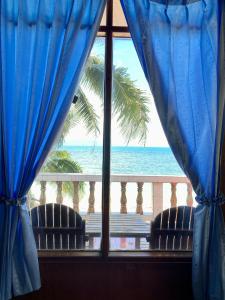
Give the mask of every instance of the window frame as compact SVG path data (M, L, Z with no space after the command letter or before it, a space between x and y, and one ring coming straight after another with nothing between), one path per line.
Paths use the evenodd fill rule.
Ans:
M189 263L192 256L192 251L170 251L144 250L140 249L129 251L131 250L110 250L110 190L111 164L111 130L112 108L112 93L113 71L113 37L126 38L130 37L128 26L114 26L113 22L114 0L107 0L106 7L106 25L100 25L97 36L104 36L105 40L105 61L104 84L104 107L103 130L103 150L102 173L102 224L101 247L97 250L88 250L84 249L78 250L68 250L64 251L52 250L44 250L38 251L38 256L41 260L58 258L62 259L67 258L69 259L74 258L79 261L80 259L105 261L137 261L150 262L180 262Z
M146 259L158 259L164 257L164 259L169 258L188 258L192 257L192 252L188 251L163 251L145 250L139 249L131 251L129 250L110 250L110 222L109 224L110 216L110 187L111 167L110 163L111 159L111 123L112 115L111 115L112 99L113 66L113 40L114 34L119 34L121 38L127 38L130 33L128 26L114 26L113 24L114 0L108 0L106 6L106 25L99 28L99 32L103 33L105 37L105 65L104 88L104 108L103 141L103 152L102 175L102 226L101 247L100 251L103 258L111 259L118 258L125 259L123 258Z

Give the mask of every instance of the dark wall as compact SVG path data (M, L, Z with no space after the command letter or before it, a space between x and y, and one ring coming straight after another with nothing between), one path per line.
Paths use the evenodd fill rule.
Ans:
M80 300L122 300L126 299L133 300L162 300L192 300L191 283L191 259L146 259L142 260L121 258L123 259L109 259L105 261L97 259L77 259L69 258L51 259L41 258L40 263L42 282L42 286L41 290L32 294L22 297L15 298L26 300L32 299L51 300L73 299Z

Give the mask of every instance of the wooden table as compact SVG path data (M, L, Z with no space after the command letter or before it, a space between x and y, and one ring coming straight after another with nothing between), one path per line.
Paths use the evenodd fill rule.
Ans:
M150 232L150 223L145 221L144 216L133 213L126 214L114 213L110 213L110 238L135 238L135 249L140 249L140 242L141 238L145 238ZM86 232L89 237L90 241L90 247L94 246L92 244L95 237L100 237L102 230L102 217L101 213L93 213L85 216L86 222Z

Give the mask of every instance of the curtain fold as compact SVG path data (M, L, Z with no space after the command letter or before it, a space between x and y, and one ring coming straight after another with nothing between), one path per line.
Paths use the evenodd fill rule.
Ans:
M199 204L195 212L193 254L193 290L195 299L201 300L220 300L225 299L225 250L224 225L221 205L225 199L220 190L220 168L221 150L224 134L224 105L225 101L224 90L225 83L224 68L224 1L213 0L121 0L122 5L136 50L143 69L150 86L161 122L171 148L179 164L185 173L190 179L197 195L196 199Z
M8 0L0 2L0 90L1 94L0 101L0 299L3 300L27 293L40 288L40 279L36 247L26 205L26 195L35 177L42 165L67 114L84 65L89 53L99 26L106 0Z

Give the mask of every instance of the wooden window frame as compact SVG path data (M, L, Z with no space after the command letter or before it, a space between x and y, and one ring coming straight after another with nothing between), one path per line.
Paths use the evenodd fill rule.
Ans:
M128 27L122 26L113 26L113 4L114 0L107 0L106 9L106 25L100 26L98 33L98 36L105 36L105 64L104 87L104 113L103 136L103 151L102 174L102 225L101 248L98 250L79 250L57 251L53 250L47 251L38 251L38 255L41 260L49 258L50 260L58 258L63 260L64 258L69 259L74 259L79 261L84 259L103 261L101 260L112 261L131 261L176 262L190 262L192 257L192 252L178 251L166 251L142 250L140 249L132 251L128 250L110 250L110 222L109 224L110 216L110 178L111 174L110 170L111 152L111 110L112 104L113 58L113 35L119 33L121 38L122 37L128 38L129 31Z

